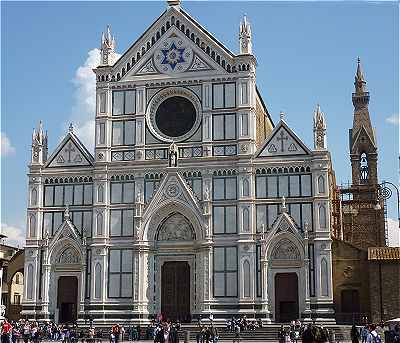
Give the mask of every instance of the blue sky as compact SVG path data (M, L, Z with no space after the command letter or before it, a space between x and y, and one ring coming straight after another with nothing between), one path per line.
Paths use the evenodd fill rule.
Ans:
M394 2L251 2L183 1L182 7L234 52L238 53L238 32L240 19L245 12L252 26L254 52L258 60L257 79L258 87L275 123L282 109L286 114L286 120L307 145L312 147L312 114L318 102L326 116L328 125L328 142L338 183L345 183L351 178L348 151L348 130L352 125L353 107L351 101L357 56L361 58L368 89L371 93L370 112L373 124L376 128L379 147L379 178L398 184L399 114L399 33L398 4ZM3 2L1 4L1 183L1 225L15 243L24 234L26 212L27 166L29 162L32 130L41 119L49 133L49 146L50 154L67 130L67 123L73 119L80 135L88 136L94 115L93 102L94 87L91 66L96 63L101 33L109 23L116 37L118 53L123 53L165 9L166 2ZM389 204L391 226L397 226L394 220L397 216L394 196Z

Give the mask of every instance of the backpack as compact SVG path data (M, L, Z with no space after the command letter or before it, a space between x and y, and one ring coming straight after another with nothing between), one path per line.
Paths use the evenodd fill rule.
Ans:
M373 342L376 343L382 343L381 337L380 337L377 333L375 337L373 334Z

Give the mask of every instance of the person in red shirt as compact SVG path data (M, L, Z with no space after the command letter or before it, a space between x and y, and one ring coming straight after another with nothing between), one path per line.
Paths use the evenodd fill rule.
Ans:
M12 339L12 325L5 319L1 327L1 337L2 343L11 343Z

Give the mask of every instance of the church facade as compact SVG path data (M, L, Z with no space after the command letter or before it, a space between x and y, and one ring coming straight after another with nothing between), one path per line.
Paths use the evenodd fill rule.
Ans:
M145 322L161 313L165 318L187 320L213 315L214 320L240 315L261 318L266 322L284 322L298 318L334 322L330 225L329 174L331 163L326 144L325 117L318 106L314 113L314 148L307 147L288 125L282 112L278 123L274 124L256 86L256 60L252 52L251 27L245 17L240 24L239 54L234 54L183 10L179 1L168 1L167 9L117 61L115 57L115 41L109 29L103 34L99 65L94 71L96 78L95 148L93 156L76 136L71 125L63 140L48 157L47 137L41 125L34 132L32 140L32 159L29 165L29 184L25 265L25 286L22 316L44 320L87 323L90 318L98 326L118 321Z

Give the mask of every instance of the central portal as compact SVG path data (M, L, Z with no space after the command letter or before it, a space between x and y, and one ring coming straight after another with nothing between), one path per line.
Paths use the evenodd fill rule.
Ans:
M280 273L275 275L275 304L276 322L289 322L295 320L299 318L298 286L298 278L296 273Z
M165 262L162 267L161 292L161 311L164 319L174 320L179 320L183 322L191 321L190 314L190 268L188 263L184 261L172 261L170 262Z
M59 323L75 323L77 319L77 308L78 286L78 281L77 277L73 276L61 276L58 280L58 290L57 301L59 312Z

